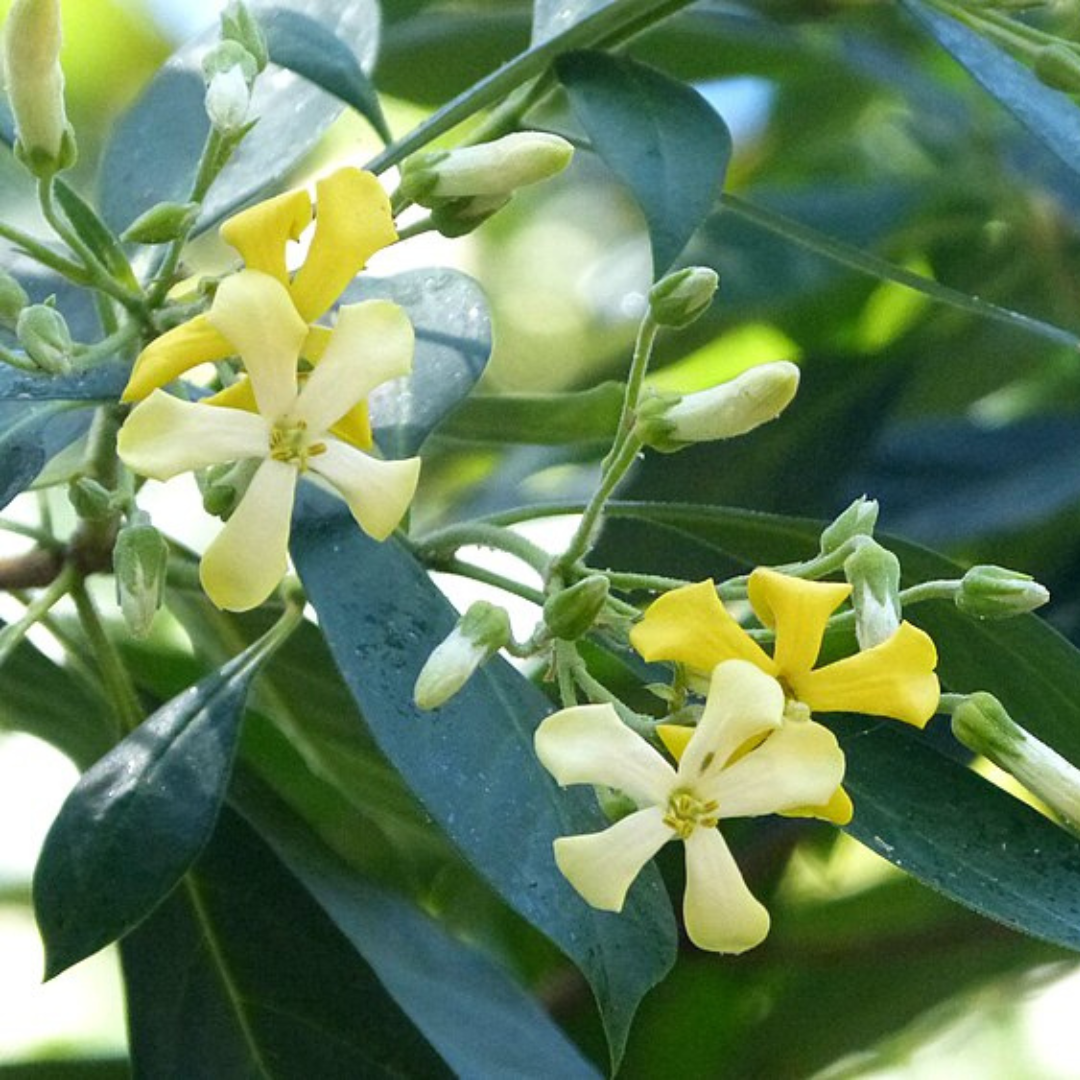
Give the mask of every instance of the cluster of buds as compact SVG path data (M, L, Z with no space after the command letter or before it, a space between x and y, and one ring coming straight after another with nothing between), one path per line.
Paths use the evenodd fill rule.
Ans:
M241 134L247 122L255 79L268 63L268 49L265 37L258 23L240 0L233 0L224 10L221 17L221 39L203 58L202 69L207 88L205 101L207 113L215 129L226 137Z
M30 360L43 372L49 374L66 374L71 371L74 346L71 334L65 319L55 308L51 298L44 303L27 305L18 314L15 327L18 340Z

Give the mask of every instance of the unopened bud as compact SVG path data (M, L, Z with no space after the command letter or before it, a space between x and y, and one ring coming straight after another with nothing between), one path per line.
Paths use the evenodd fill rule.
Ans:
M471 606L448 637L434 649L417 678L414 690L414 701L419 708L429 710L437 708L454 696L481 665L511 640L511 630L508 616L504 609L479 600Z
M844 562L845 577L852 587L852 603L855 614L857 640L861 650L869 649L889 639L899 628L901 619L900 586L900 562L894 554L870 539L858 547Z
M63 374L70 371L73 346L71 335L64 317L50 305L46 303L27 306L19 315L16 326L16 336L30 358L44 371L51 374Z
M64 80L59 58L61 43L60 0L14 0L5 23L3 37L3 64L6 88L15 120L17 137L16 156L36 177L47 178L73 164L76 154L73 132L67 120L64 102Z
M710 268L697 266L685 268L667 275L653 286L649 294L649 303L653 321L661 326L672 328L682 328L693 322L706 311L711 304L719 284L719 275Z
M0 324L14 331L20 313L29 303L29 297L18 281L10 274L0 269Z
M146 515L140 512L118 533L113 554L113 561L117 592L117 599L126 622L133 635L143 637L149 632L154 617L163 600L168 558L168 545L164 537L150 522Z
M121 237L124 241L150 245L169 243L187 234L199 214L199 205L195 203L179 203L163 202L155 205L135 219L124 232Z
M1080 94L1080 58L1073 48L1062 42L1041 46L1035 51L1033 59L1033 70L1037 78L1045 85L1057 90L1072 94Z
M998 699L985 691L968 695L954 710L951 723L954 735L964 746L985 757L1014 777L1062 818L1075 832L1080 826L1080 771L1056 752L1026 731L1013 720Z
M457 238L473 231L510 201L511 195L494 195L448 200L440 202L431 210L431 222L440 234L449 238Z
M732 380L682 398L657 397L643 403L639 409L635 432L646 445L663 452L674 452L690 444L740 436L779 416L795 396L799 382L799 368L790 362L779 361L750 368Z
M71 481L68 490L69 500L77 515L84 520L101 520L108 516L113 508L113 493L92 477L84 476Z
M962 578L955 599L956 606L968 615L983 619L1007 618L1035 610L1049 601L1049 591L1027 574L992 565L979 565L968 570Z
M872 537L878 519L879 505L876 500L860 496L829 525L822 532L820 540L820 550L822 554L831 554L856 537Z
M257 65L250 53L235 41L225 41L220 43L205 56L203 62L203 71L207 86L205 102L206 111L215 129L224 134L234 134L242 128L247 117L251 99L251 86L257 72Z
M236 462L212 466L195 476L203 498L203 506L207 513L227 521L246 492L260 463L254 459L247 459Z
M221 15L221 35L223 40L235 42L244 48L255 61L257 71L261 72L265 68L269 58L266 38L260 25L241 0L232 0L226 6Z
M579 581L572 586L548 598L543 607L544 622L556 639L572 641L580 637L590 629L603 609L609 594L610 586L608 579L603 574L593 574Z

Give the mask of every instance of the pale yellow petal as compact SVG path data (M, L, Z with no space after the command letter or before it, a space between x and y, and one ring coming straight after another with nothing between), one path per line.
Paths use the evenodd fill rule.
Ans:
M230 341L241 358L252 381L260 412L271 422L287 414L295 403L297 387L297 362L300 349L308 334L308 327L298 316L284 287L271 276L257 271L244 270L225 279L218 288L209 316L211 323Z
M295 275L291 291L296 308L307 322L312 322L327 311L373 254L397 240L388 197L373 174L347 166L319 181L316 190L317 210L315 234L305 262Z
M631 644L648 661L673 661L707 673L725 659L743 659L749 661L768 673L775 673L772 661L728 612L717 596L713 582L709 580L673 590L661 596L648 608L643 617L630 631Z
M385 540L395 530L407 512L418 483L421 462L419 458L390 461L378 460L336 439L330 438L325 441L325 452L309 459L310 468L328 480L342 495L359 525L372 539Z
M844 826L850 823L854 815L854 806L850 797L841 785L826 804L815 806L798 807L778 812L783 816L795 818L810 818L825 821L838 826Z
M257 412L258 408L250 379L246 376L241 376L237 381L214 394L201 400L201 404L227 408L240 409L250 412Z
M597 833L556 839L553 846L556 864L575 890L592 906L598 909L617 912L622 910L628 890L644 866L675 833L663 822L664 808L650 807L629 815L607 829Z
M141 475L164 481L181 473L215 464L265 456L269 446L269 432L265 421L258 415L237 410L215 409L202 404L182 401L161 390L156 390L133 410L117 434L117 452L126 465Z
M812 710L854 712L890 717L922 728L937 710L940 693L939 683L934 671L938 657L933 641L926 633L905 621L889 639L876 646L791 680L791 687L796 696Z
M340 308L336 326L321 358L305 382L294 408L294 415L307 422L309 431L314 435L321 434L367 396L374 388L391 379L407 374L411 369L414 344L413 328L404 311L394 303L382 300L374 300Z
M364 401L354 406L329 428L330 433L340 439L362 450L370 449L373 445L373 439L367 403ZM317 365L326 351L332 336L332 329L319 325L314 325L309 328L309 334L302 348L301 355L313 365Z
M127 402L141 400L154 390L163 387L199 364L221 360L234 354L235 348L210 322L205 313L179 325L151 342L137 358L121 399Z
M748 595L754 611L766 626L776 627L776 642L773 657L782 678L789 679L811 669L816 662L829 615L850 595L851 588L849 584L806 581L765 568L758 568L749 576Z
M312 220L311 199L303 189L285 193L257 204L231 217L220 226L221 237L239 252L247 268L268 274L284 285L289 285L286 258L287 241L297 240Z
M298 472L295 467L272 459L266 459L257 470L247 491L219 534L207 549L200 566L200 577L205 591L214 604L226 610L243 611L256 607L270 596L285 574L288 563L288 542L293 501Z
M538 758L560 785L587 784L608 786L622 792L640 805L665 805L675 784L675 770L641 737L623 724L611 704L580 706L559 711L546 718L535 731L534 744Z
M738 954L754 947L766 939L770 926L770 918L767 910L750 892L724 839L716 829L697 828L686 841L686 887L683 907L684 921L689 938L698 948L719 953Z

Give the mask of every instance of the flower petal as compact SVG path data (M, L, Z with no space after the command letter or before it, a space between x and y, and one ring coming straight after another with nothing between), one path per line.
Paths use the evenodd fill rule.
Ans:
M936 649L932 640L926 633L905 621L889 639L876 646L791 680L791 689L813 711L849 711L890 717L922 728L934 714L938 706L940 687L934 671L937 659Z
M205 404L182 401L161 390L156 390L133 410L119 431L117 441L118 454L127 466L139 474L161 480L209 465L263 456L268 452L269 434L266 422L258 415L238 410L209 408Z
M337 323L326 349L301 390L293 411L295 416L306 421L310 432L320 435L383 382L408 373L411 368L414 344L413 328L404 311L394 303L383 300L373 300L340 308Z
M255 270L244 270L225 279L219 286L209 316L211 323L230 341L241 358L252 381L260 412L271 422L287 414L295 403L297 388L296 368L300 349L308 334L308 327L298 316L285 288L271 276Z
M383 541L394 531L408 510L418 482L421 463L420 458L388 461L376 459L336 439L330 438L325 441L325 452L309 459L309 467L333 484L345 500L358 524L373 539Z
M770 923L768 911L750 892L725 841L717 829L697 828L686 841L686 886L683 909L685 927L691 940L698 948L721 953L741 953L761 943L768 934Z
M199 364L220 360L233 355L237 350L210 322L205 313L185 322L152 341L142 352L136 360L121 399L126 402L142 400L154 390L163 387Z
M702 798L716 800L719 804L719 815L723 818L760 816L792 808L825 805L842 782L846 761L834 735L825 727L812 721L789 721L772 734L763 743L717 775L706 780L697 788Z
M851 588L849 584L807 581L759 567L751 573L748 584L748 595L752 607L764 624L776 628L776 643L773 658L785 680L810 670L816 662L829 615L850 595Z
M315 234L305 262L295 275L291 291L296 308L307 322L312 322L329 308L374 253L397 240L388 197L374 174L349 167L337 170L316 184L317 213Z
M628 889L644 866L674 834L670 827L663 823L664 809L659 807L649 807L629 815L600 833L559 838L553 844L556 865L575 889L592 907L608 911L621 912Z
M725 767L735 752L749 741L771 730L779 728L783 721L785 694L777 680L761 671L756 665L744 660L730 660L720 664L714 669L704 711L692 737L681 758L678 772L680 781L692 784L715 774Z
M250 379L246 376L241 376L237 381L208 397L201 399L200 404L235 409L240 409L250 412L257 413L258 409Z
M780 811L782 816L797 818L811 818L825 821L840 826L849 825L854 815L854 806L850 797L842 786L837 788L832 797L824 805L798 807Z
M665 805L676 781L675 770L640 736L622 722L610 704L580 706L559 711L546 718L535 731L534 742L538 758L560 785L585 784L604 785L619 790L641 804Z
M737 658L747 660L770 674L775 670L771 659L749 636L725 608L716 594L713 582L709 580L675 589L659 597L646 611L643 618L631 629L630 638L634 647L647 661L666 660L685 664L708 674L721 661Z
M311 199L305 190L299 189L285 193L257 204L231 217L222 224L219 231L222 238L239 252L244 261L246 268L268 274L285 286L289 284L286 260L286 245L289 240L297 240L312 220Z
M284 575L288 564L288 541L291 515L298 470L293 466L268 458L259 466L247 491L219 534L204 553L200 568L200 577L206 593L216 606L232 611L245 611L257 606L269 597Z

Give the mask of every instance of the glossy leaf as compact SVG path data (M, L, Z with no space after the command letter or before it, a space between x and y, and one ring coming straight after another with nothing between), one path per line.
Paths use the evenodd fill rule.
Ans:
M169 894L206 845L213 831L232 770L243 707L252 678L269 653L266 641L259 641L219 671L168 702L87 771L66 800L47 837L34 876L34 899L38 923L46 946L46 977L54 976L134 928Z
M195 1077L351 1080L355 1078L446 1077L452 1075L382 988L377 977L297 881L246 824L227 809L202 857L171 896L121 943L134 1075L164 1080L188 1080Z
M63 401L45 401L29 403L24 399L0 400L0 508L4 507L17 495L30 486L48 461L85 432L90 423L91 413L82 403Z
M384 142L391 142L392 138L375 89L351 48L322 24L299 12L286 9L277 9L266 13L261 20L266 35L270 58L276 64L300 75L352 107L369 121Z
M657 279L667 271L712 209L721 191L732 150L731 137L723 121L699 93L688 86L631 59L598 52L567 53L556 61L557 75L567 91L574 114L584 128L596 152L632 192L646 218L652 244L654 275Z
M293 533L293 557L337 663L380 746L447 834L516 911L549 937L582 969L597 996L615 1063L620 1058L630 1020L643 994L663 976L674 958L674 922L656 872L648 868L636 882L623 913L618 916L590 909L572 890L555 868L551 845L557 836L598 830L605 823L591 795L575 790L560 792L536 760L532 746L533 730L551 706L535 687L500 659L493 660L455 697L436 712L420 713L412 702L412 687L428 654L453 628L456 615L417 562L393 542L375 545L358 530L348 513L324 496L310 490L302 496Z

